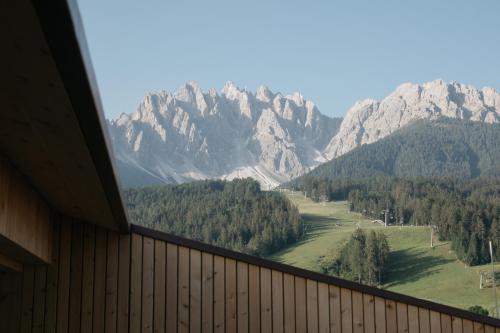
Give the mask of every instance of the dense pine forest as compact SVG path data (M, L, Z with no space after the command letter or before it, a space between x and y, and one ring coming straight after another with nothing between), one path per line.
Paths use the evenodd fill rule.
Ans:
M376 232L372 230L368 235L361 229L357 229L351 236L347 243L343 246L338 256L332 256L328 255L321 260L321 269L323 273L338 276L358 282L373 285L382 283L382 275L386 266L390 250L386 235L382 232Z
M285 196L275 192L261 192L258 182L250 179L238 179L231 181L201 181L180 185L147 187L140 189L129 189L124 192L124 196L132 223L145 226L167 232L242 252L262 256L269 254L280 249L286 245L300 240L303 235L303 225L298 211Z
M438 120L430 121L417 121L412 125L401 129L389 136L372 144L362 146L344 155L323 164L310 172L307 176L318 178L361 178L377 176L418 177L453 177L458 178L495 177L500 176L500 125L443 118ZM302 176L291 182L288 186L293 186L302 182Z

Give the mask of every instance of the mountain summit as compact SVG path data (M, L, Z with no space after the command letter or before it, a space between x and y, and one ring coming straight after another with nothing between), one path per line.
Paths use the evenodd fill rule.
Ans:
M259 181L263 188L268 189L301 175L322 163L342 155L364 144L372 143L419 119L435 120L443 117L492 123L500 123L500 94L490 88L479 89L455 82L447 83L440 79L420 85L407 83L400 86L392 93L381 101L369 99L357 102L349 110L344 119L330 118L320 113L314 103L304 98L300 93L284 96L261 85L255 93L240 88L232 82L227 82L220 92L212 89L204 93L196 82L188 82L175 93L163 92L147 94L134 112L122 115L108 123L122 181L125 186L137 186L159 183L180 183L196 179L217 178L228 179L250 177Z
M326 160L323 152L340 125L340 119L332 119L321 114L313 103L298 93L286 96L273 92L263 85L255 93L239 88L232 82L227 82L220 92L212 89L204 93L196 82L189 82L174 93L163 92L147 94L133 114L123 114L108 123L122 180L127 187L161 182L168 183L180 183L195 179L216 178L230 179L245 177L251 177L259 181L264 188L271 188L283 182L300 175Z

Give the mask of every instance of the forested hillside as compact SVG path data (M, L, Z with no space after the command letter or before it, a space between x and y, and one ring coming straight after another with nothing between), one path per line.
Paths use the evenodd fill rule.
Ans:
M316 201L339 200L348 200L352 210L362 213L375 219L384 219L386 212L390 223L400 223L416 225L434 225L441 240L450 240L458 257L469 264L480 264L489 261L488 241L493 240L496 253L500 255L500 125L454 120L444 118L433 122L420 121L393 134L389 137L372 144L360 147L345 155L322 165L308 174L293 181L287 186L304 192L307 196Z
M379 176L361 179L338 179L332 180L309 177L303 180L301 187L308 197L316 201L329 200L349 200L351 209L376 219L384 219L387 210L389 223L393 224L398 223L417 225L431 225L435 227L439 236L443 240L450 240L455 251L459 258L469 264L480 264L489 262L488 241L493 240L496 257L500 257L500 179L477 179L463 180L448 178L400 178Z
M326 178L332 179L339 178L362 178L382 175L404 177L434 177L449 176L459 178L491 177L500 175L500 125L458 120L445 118L433 121L419 121L394 133L388 137L372 144L362 146L340 157L325 163L308 173L305 177ZM304 177L300 177L290 183L293 186L301 182Z
M124 196L132 223L152 228L242 252L263 256L275 251L290 243L298 241L302 238L303 230L302 222L298 211L285 196L275 192L261 192L258 182L250 179L238 179L231 181L200 181L187 184L173 186L169 185L125 190Z

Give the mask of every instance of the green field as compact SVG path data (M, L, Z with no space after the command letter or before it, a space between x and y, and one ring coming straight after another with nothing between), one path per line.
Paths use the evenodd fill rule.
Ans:
M315 203L296 192L290 192L286 195L297 205L306 223L307 233L306 239L283 250L273 255L270 259L314 271L319 271L318 259L330 251L335 251L340 248L358 225L362 228L382 230L387 234L391 250L388 271L383 288L393 291L462 308L466 308L472 305L480 305L488 309L491 315L494 305L491 288L479 289L479 274L480 270L491 272L491 265L468 267L456 259L455 255L447 242L437 242L433 248L430 247L430 229L426 227L389 227L385 228L381 225L373 223L359 214L348 212L347 202ZM500 290L496 291L500 297Z

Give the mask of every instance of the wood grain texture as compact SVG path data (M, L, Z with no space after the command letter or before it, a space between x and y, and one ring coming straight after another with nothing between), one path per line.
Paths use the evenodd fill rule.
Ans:
M342 333L353 333L353 326L352 305L352 291L345 288L341 288L341 311ZM395 331L390 333L396 333Z
M365 294L363 294L363 311L364 323L365 333L376 333L375 328L375 299L373 295Z
M314 333L319 331L318 323L318 293L317 282L309 279L308 278L306 282L307 298L307 326L308 332L312 332Z
M190 265L190 252L189 248L185 247L179 247L178 280L178 332L189 332L189 326L190 292L190 281L189 277Z
M353 323L353 332L356 333L363 333L364 329L363 308L363 296L361 292L356 291L352 291L352 301Z
M238 326L238 332L247 333L249 328L249 307L249 299L248 268L248 264L247 264L238 260L237 265L237 292Z
M142 263L143 237L136 234L132 234L131 239L131 252L130 275L130 306L129 329L131 333L139 333L141 330L141 315L142 309L141 305L142 297Z
M320 282L318 285L318 327L320 333L329 333L330 323L330 319L329 296L329 288L327 284Z
M164 333L165 331L166 302L165 298L166 294L166 243L163 241L155 240L154 243L154 333Z
M270 269L260 267L260 288L261 310L261 333L272 333L272 319L273 321L272 312L272 292L271 271Z
M249 265L249 328L249 332L254 333L260 332L260 316L261 312L260 307L260 267L253 265Z
M214 256L214 300L213 304L214 308L214 332L225 332L225 261L223 257L218 256Z
M5 296L5 287L17 284L2 279L4 273L0 273L0 329L11 326L15 331L30 332L244 332L399 333L498 333L493 326L394 300L300 276L274 269L255 265L239 260L152 238L148 235L120 235L114 232L66 218L61 221L54 217L52 265L25 265L18 281L17 304L13 292ZM17 326L5 313L11 314L17 308ZM6 298L14 305L6 306Z
M306 281L303 277L295 277L295 306L296 324L295 322L296 328L296 332L307 332L307 302Z
M202 254L202 322L202 332L211 333L213 332L214 306L214 293L213 295L214 285L213 256L214 255L204 252Z
M237 282L236 261L232 259L225 259L225 308L226 328L226 332L237 332Z
M153 329L153 325L154 285L154 240L148 237L143 237L142 269L142 298L141 305L142 303L141 322L141 331L145 333L152 333Z
M177 318L178 310L177 306L178 292L178 246L173 244L167 244L167 262L166 301L166 331L170 333L171 332L177 332Z
M330 333L342 333L341 312L341 299L340 288L336 286L330 285L329 288L330 315Z
M118 271L119 265L118 261L119 251L119 235L113 232L109 232L107 242L107 256L106 279L106 289L105 312L105 332L109 332L112 333L117 332L117 319L118 297Z
M283 278L284 298L284 331L287 333L291 332L295 332L295 321L296 323L295 314L295 280L293 275L284 272Z
M284 330L284 309L283 280L283 273L279 272L273 269L271 273L272 279L272 313L273 333L282 333Z
M201 257L201 252L197 250L190 250L190 332L195 333L201 332L201 297L202 299L201 289L202 277L201 272L202 268Z

